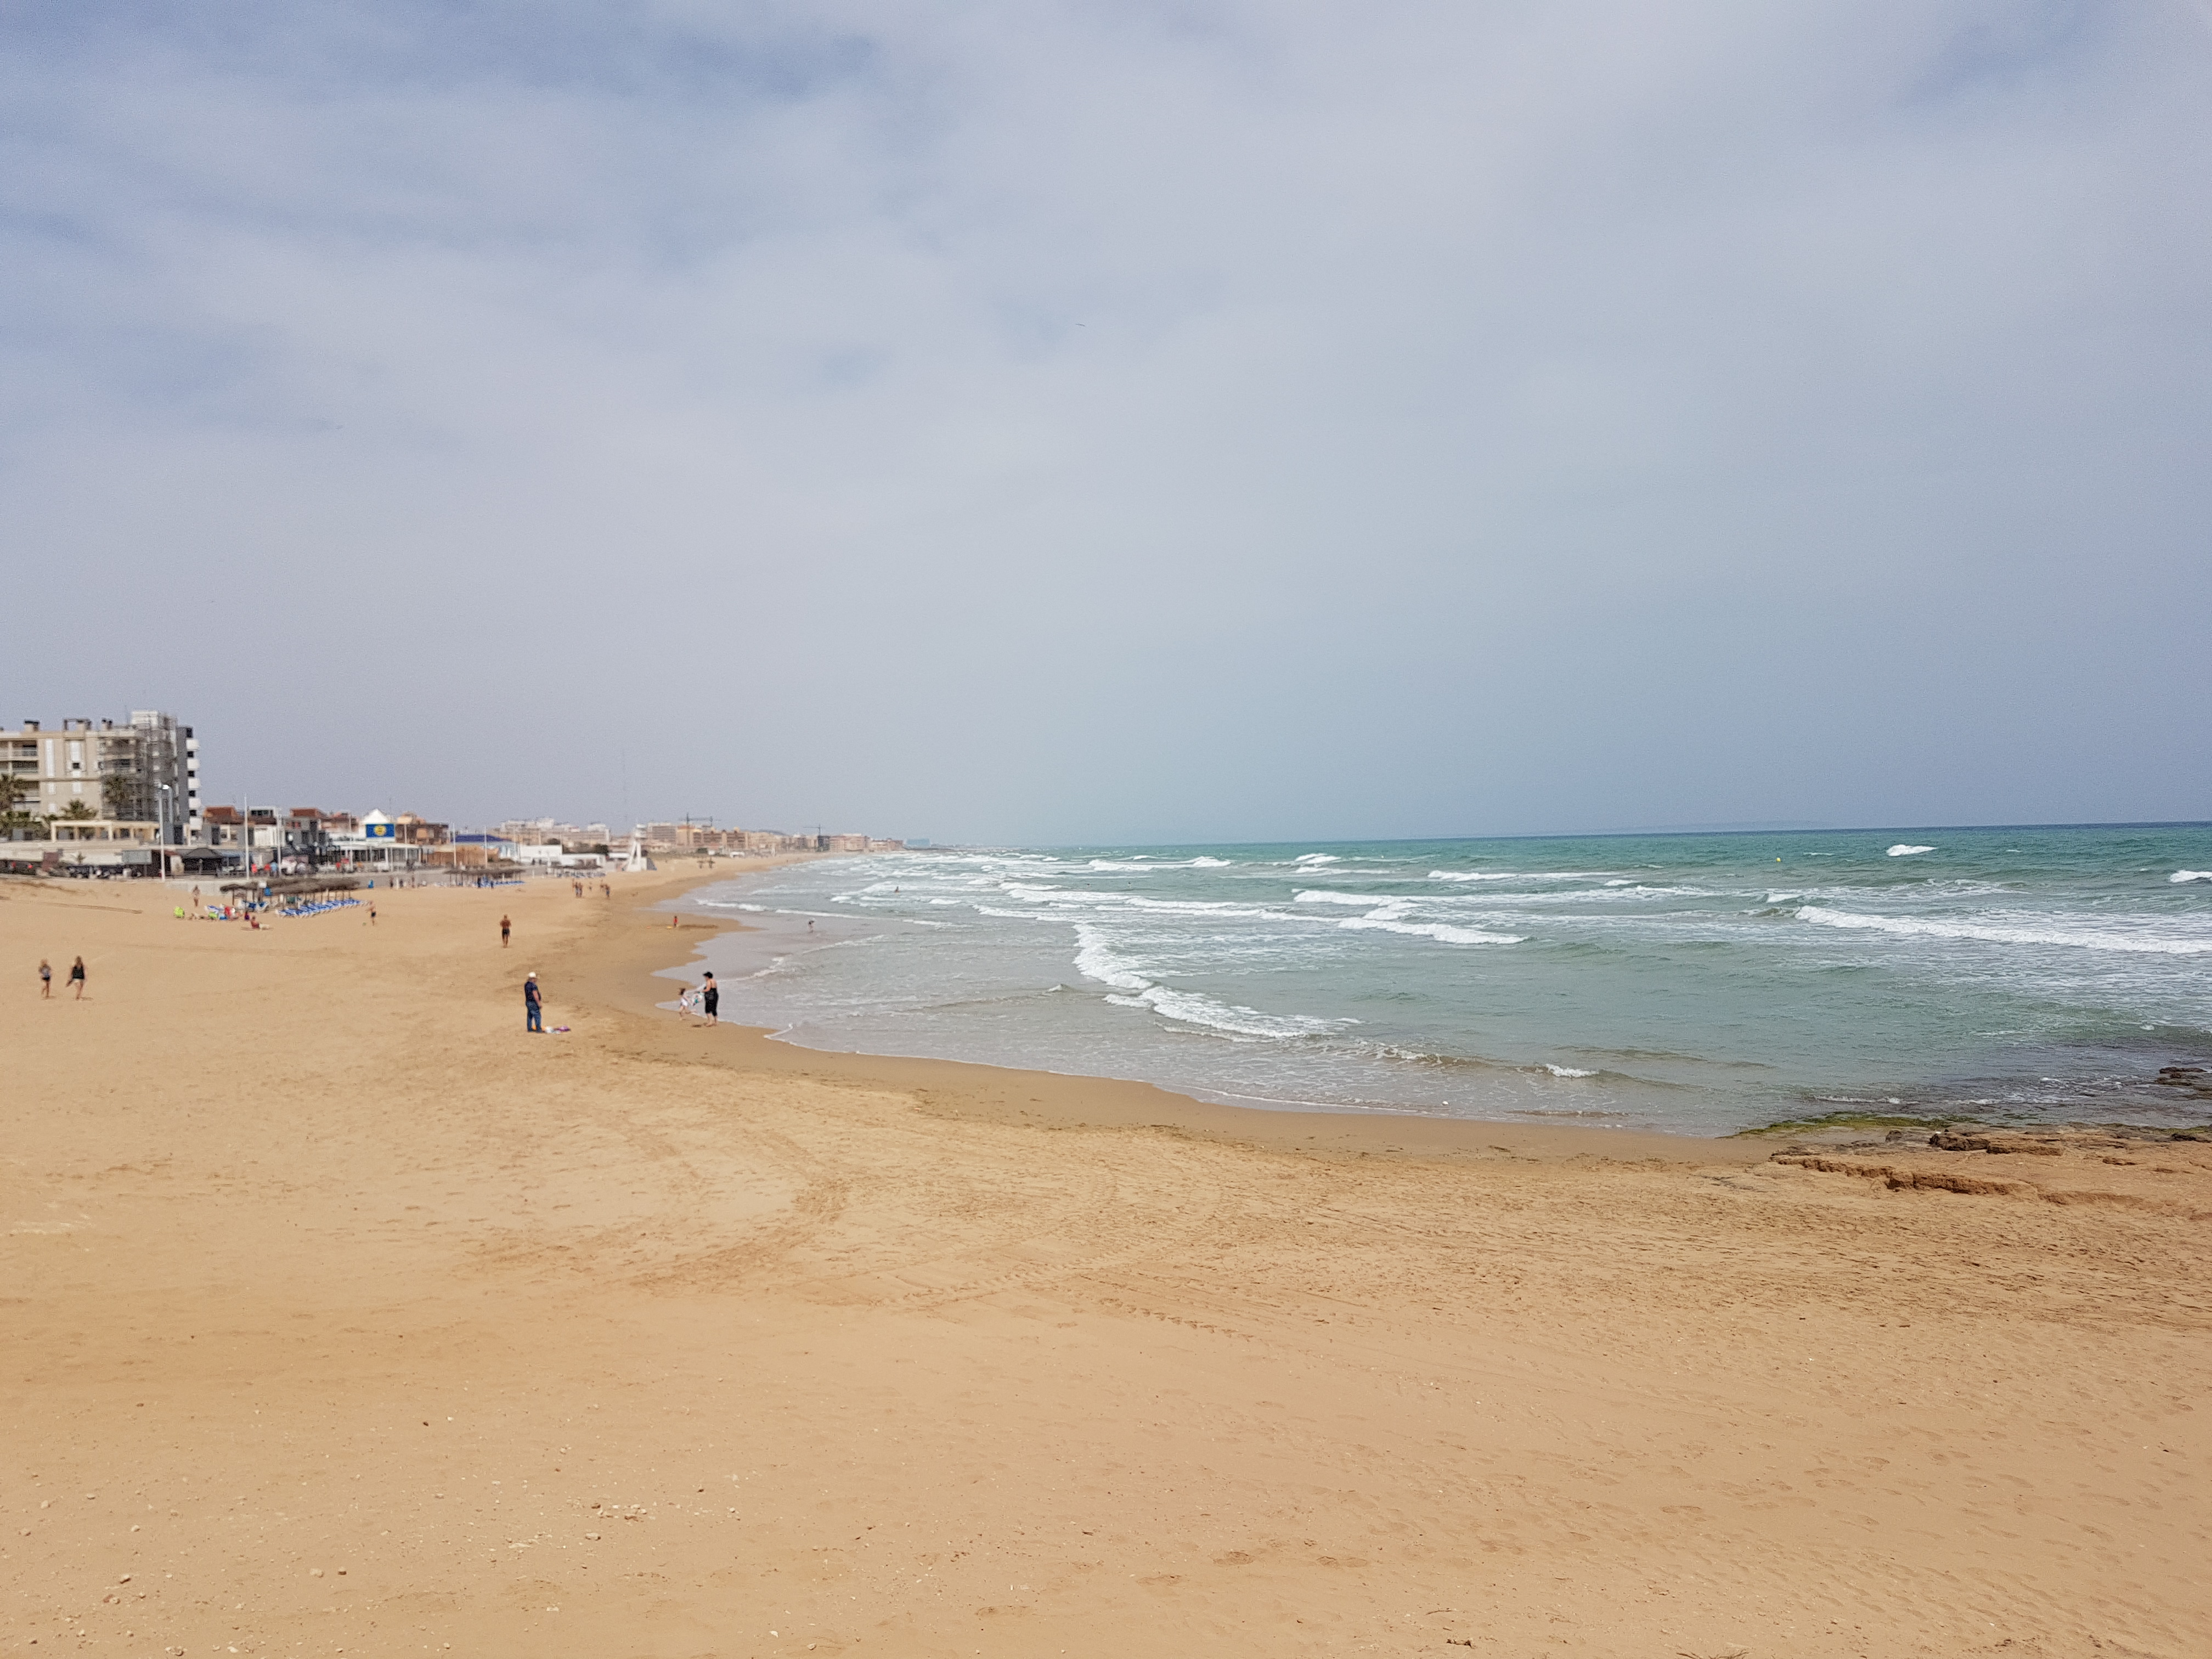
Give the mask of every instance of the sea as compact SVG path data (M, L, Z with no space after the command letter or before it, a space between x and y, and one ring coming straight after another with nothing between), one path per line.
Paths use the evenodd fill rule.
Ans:
M1705 1136L1841 1115L2016 1122L2124 1122L2184 1130L2212 1121L2212 1077L2173 1068L2212 1068L2212 824L1740 833L1206 846L928 849L823 859L703 886L684 907L745 923L671 975L716 972L724 1016L810 1048L939 1058L1152 1082L1207 1100L1260 1107L1641 1127Z

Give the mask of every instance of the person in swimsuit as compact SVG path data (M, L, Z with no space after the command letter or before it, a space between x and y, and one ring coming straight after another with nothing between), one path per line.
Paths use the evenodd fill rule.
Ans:
M511 921L508 916L503 914L501 919L500 924L502 948L508 947L511 929Z
M82 956L77 956L74 962L69 975L70 981L74 984L76 1000L82 1000L86 985L87 976L86 966Z

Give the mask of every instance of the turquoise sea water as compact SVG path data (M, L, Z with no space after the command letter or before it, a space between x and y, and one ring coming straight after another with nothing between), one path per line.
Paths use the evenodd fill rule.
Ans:
M1224 1102L1652 1127L1703 1134L1850 1109L2000 1119L2200 1125L2212 1119L2212 1102L2154 1080L2163 1066L2212 1066L2212 825L1824 832L1125 848L939 850L823 860L715 885L689 902L756 927L709 947L727 1017L820 1048L939 1057L1146 1080Z

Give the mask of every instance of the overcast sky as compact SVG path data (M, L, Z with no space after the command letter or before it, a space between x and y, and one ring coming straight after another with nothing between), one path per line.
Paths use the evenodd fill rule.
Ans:
M0 529L7 586L0 720L170 708L201 732L210 799L412 811L472 824L514 815L665 817L1013 842L1422 836L1776 820L1875 824L2212 817L2212 10L2185 0L1249 3L222 3L0 8Z

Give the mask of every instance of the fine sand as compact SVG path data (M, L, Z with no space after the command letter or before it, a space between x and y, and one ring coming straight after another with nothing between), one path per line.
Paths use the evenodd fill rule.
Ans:
M5 1364L0 1453L0 1653L714 1656L1494 1654L1498 1656L2210 1655L2212 1144L2096 1135L1935 1148L1870 1136L1717 1142L1212 1109L1146 1087L941 1064L815 1054L654 1008L707 927L653 911L700 875L623 878L611 902L544 881L525 890L380 891L378 924L349 909L263 929L173 920L176 893L124 884L0 883L0 1108ZM556 1034L526 1036L520 982L536 968ZM58 980L81 951L91 976L82 1004Z

